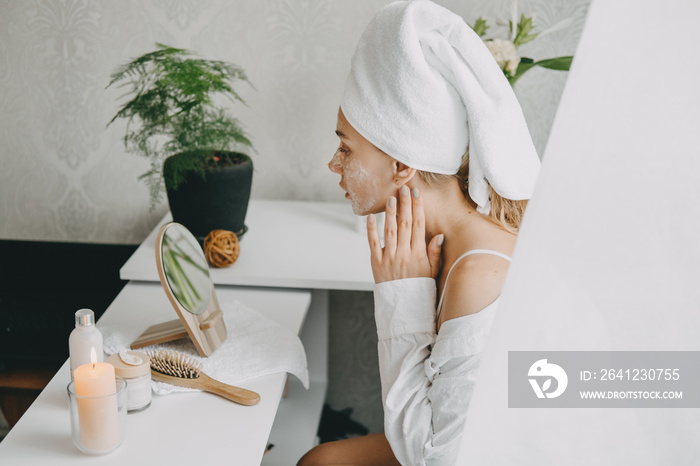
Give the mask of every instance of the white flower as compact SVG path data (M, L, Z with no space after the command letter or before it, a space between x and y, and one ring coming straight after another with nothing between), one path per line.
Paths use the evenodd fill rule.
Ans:
M496 60L500 68L512 74L515 72L520 61L520 58L512 41L495 38L497 39L485 40L485 44Z
M511 75L515 75L517 69L520 62L520 58L519 57L514 59L509 60L504 69L507 73Z

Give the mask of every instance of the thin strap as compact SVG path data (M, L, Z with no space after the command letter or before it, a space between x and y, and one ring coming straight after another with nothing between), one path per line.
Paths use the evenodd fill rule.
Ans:
M504 259L510 262L512 258L500 252L492 250L484 249L475 249L466 252L459 257L453 264L448 272L448 274L444 284L439 303L437 308L436 321L439 319L441 308L445 294L445 292L450 275L457 263L461 261L463 258L473 254L488 254L495 255Z

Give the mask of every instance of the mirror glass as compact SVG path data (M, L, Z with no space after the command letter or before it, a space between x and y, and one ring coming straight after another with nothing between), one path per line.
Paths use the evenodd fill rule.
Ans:
M164 232L161 248L162 265L169 286L173 294L182 307L193 314L198 315L206 311L210 303L212 286L210 279L208 265L202 249L196 239L187 228L179 224L170 224Z

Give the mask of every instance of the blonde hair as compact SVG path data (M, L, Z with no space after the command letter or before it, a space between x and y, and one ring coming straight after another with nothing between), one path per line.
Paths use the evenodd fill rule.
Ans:
M527 200L514 200L505 198L495 192L491 186L489 186L489 197L491 201L491 209L488 217L494 223L509 232L517 234L527 204ZM445 175L422 171L417 171L421 179L425 183L430 187L439 187L444 185L451 179L456 178L463 193L466 199L473 205L475 204L468 194L469 158L468 150L456 175Z

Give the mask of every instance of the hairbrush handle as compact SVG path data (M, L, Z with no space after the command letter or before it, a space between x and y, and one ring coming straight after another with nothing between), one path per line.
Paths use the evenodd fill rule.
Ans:
M234 402L248 406L256 405L260 401L260 397L258 393L245 389L220 382L210 377L203 373L200 373L200 377L197 378L202 380L201 389L220 396Z
M260 400L260 396L256 392L222 383L212 378L200 371L198 378L183 378L166 375L157 371L153 370L151 372L153 380L172 384L178 386L203 390L220 396L236 403L248 406L256 405Z

